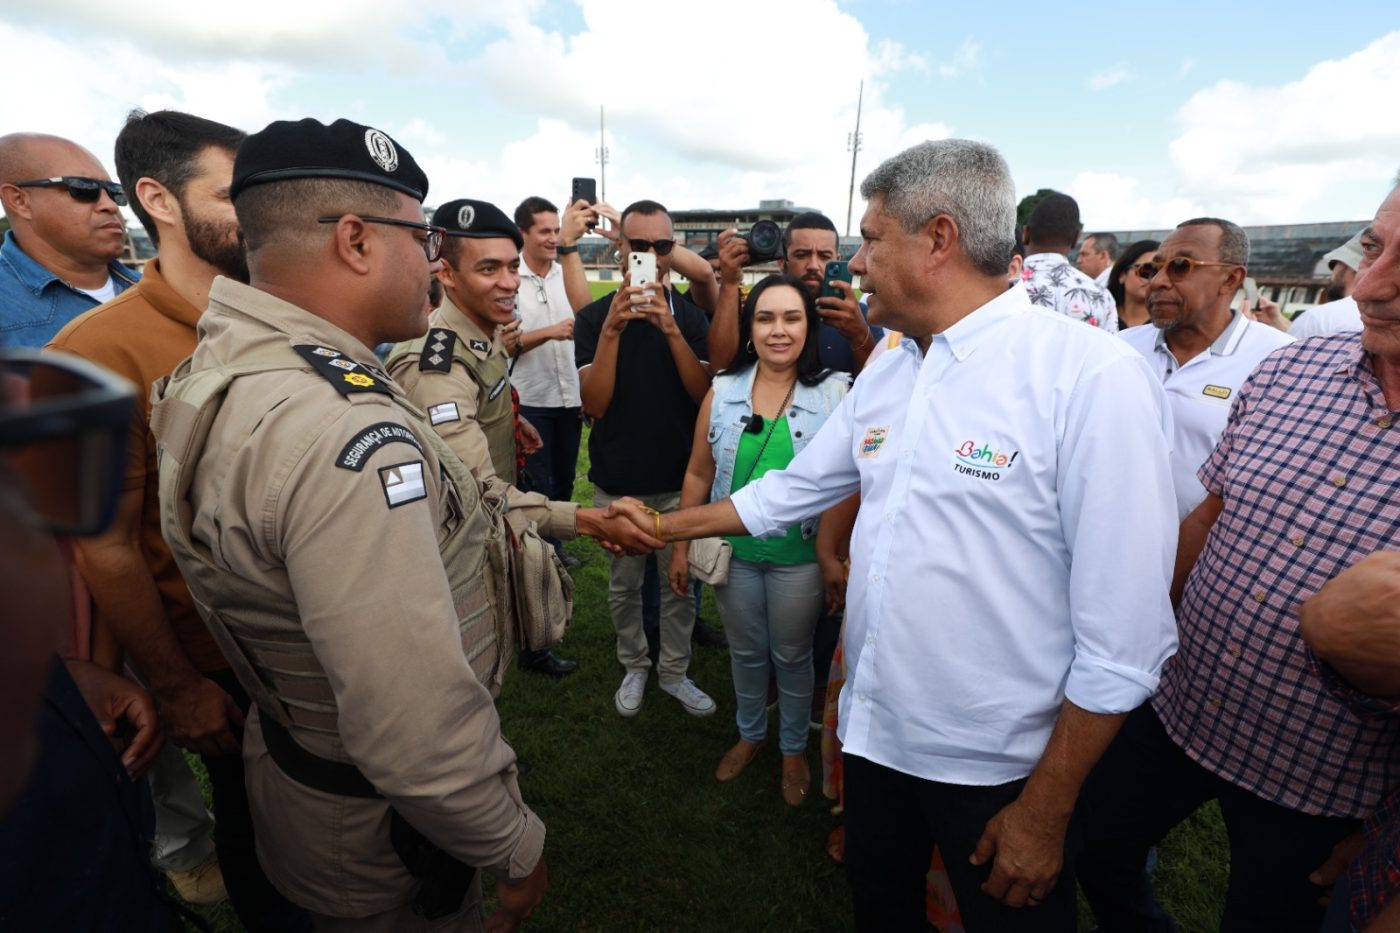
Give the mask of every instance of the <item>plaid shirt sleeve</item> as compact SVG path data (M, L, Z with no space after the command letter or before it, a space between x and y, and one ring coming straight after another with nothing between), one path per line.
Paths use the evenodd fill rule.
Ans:
M1312 671L1322 682L1325 688L1345 704L1350 710L1363 719L1376 720L1400 718L1400 698L1390 699L1373 697L1353 687L1346 681L1328 664L1316 656L1309 646L1306 650L1309 665Z

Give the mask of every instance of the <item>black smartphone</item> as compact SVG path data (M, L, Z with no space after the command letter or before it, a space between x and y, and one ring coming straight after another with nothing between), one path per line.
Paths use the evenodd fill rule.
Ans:
M850 284L853 280L847 261L834 260L827 263L825 269L822 288L818 297L830 297L841 298L843 294L829 284L833 280L840 280Z
M580 199L584 199L591 205L597 204L597 187L595 178L573 177L570 204L575 203ZM588 221L587 226L590 230L596 227L596 221Z

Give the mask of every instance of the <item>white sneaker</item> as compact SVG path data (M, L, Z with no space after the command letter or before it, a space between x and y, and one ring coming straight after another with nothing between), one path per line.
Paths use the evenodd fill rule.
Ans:
M695 716L706 716L715 712L716 708L714 701L688 678L673 684L659 683L660 689L679 700L687 712Z
M649 672L645 671L634 671L626 674L614 698L615 706L619 714L625 717L635 716L639 711L642 703Z

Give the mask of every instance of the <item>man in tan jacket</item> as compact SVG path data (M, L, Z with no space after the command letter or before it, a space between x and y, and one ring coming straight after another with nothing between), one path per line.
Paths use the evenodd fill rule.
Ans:
M547 884L543 824L520 799L514 753L503 737L490 692L503 673L502 646L509 633L501 527L468 471L378 365L371 346L420 336L427 327L426 285L437 264L443 233L421 220L428 180L409 154L381 131L341 120L327 127L311 119L273 124L244 143L235 162L232 195L248 247L250 287L217 279L199 326L200 345L165 387L152 421L161 449L162 524L195 601L254 703L243 745L260 859L278 890L315 914L319 930L483 929L478 868L495 872L499 904L492 926L511 931L537 906Z

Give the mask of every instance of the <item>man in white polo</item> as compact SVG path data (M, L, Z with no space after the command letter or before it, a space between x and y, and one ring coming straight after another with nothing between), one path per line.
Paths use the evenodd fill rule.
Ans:
M940 847L968 933L1074 930L1076 921L1075 883L1065 854L1080 785L1129 711L1149 697L1177 640L1168 591L1177 527L1169 465L1165 398L1141 356L1113 336L1031 303L1025 286L1005 284L1015 224L1014 190L1007 165L994 147L964 139L922 143L882 164L863 183L862 247L851 263L869 300L869 321L909 336L865 368L846 399L788 469L769 473L724 501L665 515L647 514L629 499L613 505L663 540L722 534L774 535L862 490L852 543L839 733L844 745L847 864L858 931L924 931L926 877L933 846ZM1134 495L1114 495L1116 478L1131 469Z
M1196 472L1213 451L1225 427L1237 390L1264 357L1295 338L1261 322L1251 321L1230 305L1246 275L1250 244L1243 230L1232 222L1215 218L1197 218L1185 221L1166 237L1149 263L1141 266L1136 273L1149 280L1147 302L1150 323L1127 329L1120 336L1143 355L1164 386L1173 417L1172 469L1179 519L1190 513L1207 496Z

